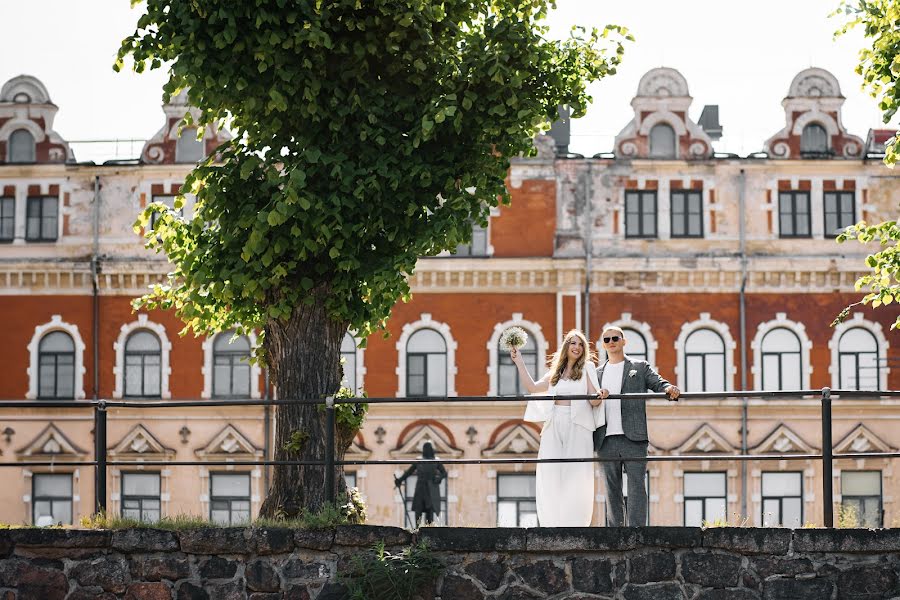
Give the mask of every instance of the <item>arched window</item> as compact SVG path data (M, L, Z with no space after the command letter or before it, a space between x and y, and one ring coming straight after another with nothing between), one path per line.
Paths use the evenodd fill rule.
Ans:
M801 136L801 153L820 154L827 153L829 149L828 136L824 127L817 123L810 123L804 127Z
M39 344L38 371L38 398L45 399L72 399L75 395L75 345L71 335L61 331L54 331L42 337Z
M433 329L424 328L417 331L410 336L407 342L406 354L407 366L407 383L406 396L442 396L447 395L447 347L445 339L440 333Z
M686 371L684 392L725 391L725 344L721 336L713 330L704 328L695 330L686 338L684 350Z
M843 333L838 342L838 360L840 389L865 390L875 390L879 389L880 375L879 354L878 343L874 335L869 331L861 327L855 327Z
M357 343L353 335L347 332L343 338L340 351L343 364L343 375L341 385L350 389L355 393L358 393L357 383L356 379L357 361L356 357Z
M511 359L508 351L500 347L499 342L496 351L498 355L498 386L497 395L502 396L521 396L528 393L521 386L517 368ZM533 379L538 379L538 354L534 335L531 331L525 330L528 335L526 345L519 350L526 366Z
M124 397L161 397L161 346L159 338L148 330L137 330L129 335L125 343L124 354Z
M36 161L35 142L33 135L25 129L18 129L9 136L8 143L8 163L32 163Z
M217 335L214 341L213 350L213 397L220 398L234 397L243 398L250 398L250 387L251 367L250 363L251 351L251 344L247 336L242 336L232 339L234 335L234 329Z
M650 157L655 158L672 159L676 158L676 138L674 130L670 125L663 123L659 123L651 128L649 138L649 143Z
M763 338L761 344L762 374L762 390L797 390L802 389L802 371L801 342L797 335L789 329L782 327L771 329Z
M175 159L177 163L196 163L206 157L204 140L197 140L197 128L192 128L183 130L177 140L176 145L176 155Z

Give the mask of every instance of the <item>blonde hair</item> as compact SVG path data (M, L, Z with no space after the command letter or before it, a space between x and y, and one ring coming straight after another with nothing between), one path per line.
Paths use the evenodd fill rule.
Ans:
M550 381L552 385L556 386L565 371L568 361L568 348L573 339L577 338L582 342L584 350L582 354L571 367L570 380L580 380L582 376L584 367L588 359L595 360L594 355L583 332L576 329L572 329L565 335L563 343L557 351L549 358L550 370L552 374Z

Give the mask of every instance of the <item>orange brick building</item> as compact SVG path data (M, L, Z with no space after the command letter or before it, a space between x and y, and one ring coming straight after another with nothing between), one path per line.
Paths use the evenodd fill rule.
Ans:
M691 121L688 84L676 70L661 68L646 73L633 100L634 117L616 138L613 154L587 158L558 153L547 135L537 138L538 157L515 160L508 175L513 204L493 211L487 229L475 228L473 243L450 255L421 259L411 282L415 298L394 308L388 339L372 338L364 350L345 344L347 382L375 397L518 395L514 369L497 347L500 332L514 323L530 331L526 357L537 375L567 329L581 327L595 343L607 323L624 327L630 354L647 359L685 391L812 389L900 389L895 311L858 307L845 324L829 328L833 316L860 297L853 287L864 266L865 247L834 244L834 231L855 222L895 219L900 193L897 177L877 160L879 132L864 140L843 129L839 83L826 70L807 69L796 76L785 99L785 126L749 158L714 153L714 130ZM164 107L165 123L136 160L82 164L52 127L57 108L40 82L26 75L7 82L0 92L0 308L6 335L0 351L0 398L72 401L72 408L0 411L0 458L5 462L48 462L48 466L6 467L0 472L0 520L15 523L73 522L94 509L94 467L70 464L94 459L93 416L78 404L90 398L131 399L264 398L265 373L243 361L255 339L178 337L181 324L167 313L133 313L129 302L169 269L164 260L146 251L130 227L139 211L152 200L170 203L191 166L228 134L207 130L199 143L192 131L179 136L178 121L190 109L180 97ZM259 407L167 409L150 407L109 411L109 459L128 463L110 468L107 504L112 512L149 519L188 513L234 523L256 514L269 480L266 468L145 466L142 461L249 460L272 456L272 416ZM854 509L861 523L892 526L900 517L895 498L900 489L889 459L839 460L827 475L817 461L671 461L650 463L650 524L691 524L743 515L755 523L795 525L821 521L823 476L831 478L836 501ZM822 449L818 400L738 400L722 397L671 404L650 400L651 455L808 454ZM432 441L440 458L534 457L539 439L539 427L522 421L523 404L499 400L445 404L401 402L374 406L348 458L416 458L424 441ZM533 465L450 465L442 520L452 525L535 525ZM897 451L897 399L835 401L834 450L844 452ZM403 501L391 485L394 466L365 465L345 470L368 502L370 523L403 524ZM605 522L605 498L597 469L595 523Z

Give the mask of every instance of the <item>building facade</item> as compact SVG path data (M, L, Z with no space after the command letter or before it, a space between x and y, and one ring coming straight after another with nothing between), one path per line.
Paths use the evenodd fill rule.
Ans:
M865 268L866 247L834 243L835 232L851 223L897 218L900 182L877 158L878 130L865 140L846 131L839 116L843 100L837 80L824 69L805 69L789 85L783 127L764 142L764 151L747 157L715 153L713 132L690 120L688 82L674 69L660 68L646 73L632 102L634 117L616 138L613 153L589 158L557 154L549 136L537 138L538 157L514 160L507 180L513 203L493 211L487 228L475 227L472 243L448 255L421 259L411 281L413 300L394 307L387 340L377 336L360 350L349 332L342 348L347 384L374 397L397 397L398 403L374 405L347 459L416 459L425 440L433 444L440 458L535 458L541 429L522 420L524 403L500 399L521 394L514 367L498 346L500 333L512 324L529 332L525 358L536 377L567 330L580 327L594 344L609 323L625 329L628 354L648 360L685 392L801 389L884 390L900 388L895 311L857 306L843 325L828 327L837 312L860 298L853 285ZM130 303L169 270L165 258L149 253L131 227L140 210L153 200L171 205L193 164L228 136L225 131L179 132L178 122L190 108L178 97L164 107L165 123L136 160L82 164L52 127L57 108L40 82L26 75L7 82L0 91L0 308L6 335L0 351L0 398L59 400L72 405L37 410L0 408L0 460L6 463L47 462L47 466L7 466L0 469L0 521L12 523L71 523L94 510L94 467L71 464L94 459L94 422L86 399L130 399L142 406L108 411L109 458L127 464L109 468L109 512L147 519L187 514L236 523L256 515L270 478L265 468L239 466L144 466L147 461L254 460L272 455L273 420L262 407L198 407L175 410L152 406L153 399L266 398L265 372L245 361L256 340L223 332L208 339L179 336L182 325L169 312L134 312ZM649 400L651 456L691 456L699 459L653 461L648 472L651 525L676 525L721 520L791 526L821 522L823 480L831 481L837 501L867 526L900 524L899 487L889 458L839 460L828 474L817 460L722 460L726 454L813 454L821 451L820 403L815 397L736 399L724 397L671 403ZM535 526L533 463L449 465L441 521L454 526ZM834 451L851 453L893 451L900 445L898 400L844 396L834 402ZM344 474L365 498L371 523L401 525L413 481L400 493L392 486L396 465L347 466ZM488 401L414 402L403 399L426 396L489 396ZM605 522L605 497L597 465L594 523ZM181 212L191 217L190 197Z

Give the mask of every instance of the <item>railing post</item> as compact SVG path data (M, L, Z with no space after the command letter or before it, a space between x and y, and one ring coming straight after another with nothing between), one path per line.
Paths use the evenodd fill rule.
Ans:
M833 483L832 479L833 465L832 430L832 418L831 391L829 387L824 387L821 392L822 412L822 451L823 491L824 527L829 528L834 528L833 501Z
M97 513L106 512L107 503L107 409L105 400L100 400L95 406L95 458L96 462L95 469L95 507Z
M326 499L329 503L334 503L336 500L334 474L334 466L335 458L334 454L335 436L335 419L334 396L327 396L325 412L326 414L326 434L325 465L326 471L325 475Z

